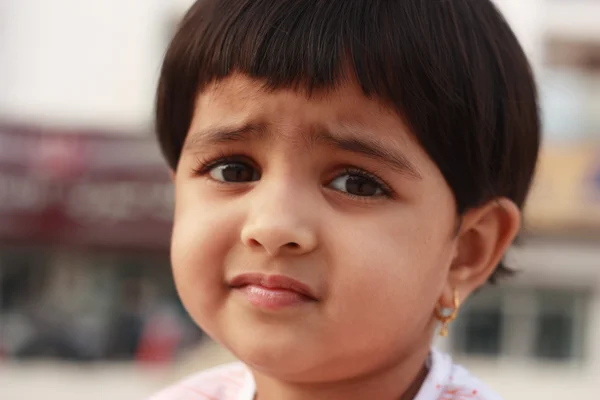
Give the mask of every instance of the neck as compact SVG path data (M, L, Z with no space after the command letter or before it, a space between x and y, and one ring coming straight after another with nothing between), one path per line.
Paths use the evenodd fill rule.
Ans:
M365 399L392 400L413 400L417 394L427 375L428 370L425 364L429 350L422 351L412 355L399 363L365 375L341 381L322 383L293 383L284 381L254 372L258 393L254 400L361 400Z

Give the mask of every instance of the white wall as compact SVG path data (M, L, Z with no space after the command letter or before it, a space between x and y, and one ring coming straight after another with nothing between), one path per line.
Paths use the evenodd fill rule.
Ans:
M0 43L0 73L0 114L21 120L63 125L104 126L138 130L142 124L149 124L155 81L167 34L166 30L172 8L168 0L5 0L3 4L2 31L3 39Z
M591 0L565 0L561 1L551 1L546 17L546 24L548 31L554 35L568 37L575 39L592 40L600 43L600 2Z
M182 14L196 1L194 0L171 0L172 3L174 8L178 13Z
M528 55L531 63L537 68L541 64L542 56L542 42L544 31L544 23L547 10L547 0L493 0L512 28L524 49Z

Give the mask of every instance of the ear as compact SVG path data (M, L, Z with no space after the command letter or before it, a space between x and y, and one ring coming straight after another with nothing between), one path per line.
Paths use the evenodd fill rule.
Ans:
M521 214L520 210L510 199L500 198L492 201L480 207L470 210L463 216L457 238L455 253L448 276L448 281L443 293L441 301L443 306L451 306L454 288L458 291L461 303L475 290L484 285L496 268L502 257L515 238L520 228Z
M172 169L170 169L170 173L171 181L174 183L176 175L176 171Z

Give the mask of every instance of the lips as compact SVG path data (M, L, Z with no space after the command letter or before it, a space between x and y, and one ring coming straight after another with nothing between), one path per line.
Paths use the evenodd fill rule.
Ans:
M288 292L303 296L307 300L317 301L317 297L313 290L308 286L301 282L289 277L281 275L249 274L243 274L235 277L229 282L229 286L234 289L255 288L259 290L263 290L267 292L280 293Z

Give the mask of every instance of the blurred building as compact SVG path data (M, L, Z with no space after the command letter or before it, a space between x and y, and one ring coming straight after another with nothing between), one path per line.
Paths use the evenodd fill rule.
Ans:
M177 302L169 269L168 246L172 200L169 177L151 133L153 93L162 55L176 23L192 0L106 0L98 2L78 0L9 0L0 3L0 242L0 350L12 358L54 352L70 358L89 359L139 354L144 327L151 315L176 315L183 327L189 323ZM521 271L512 282L482 291L465 306L449 340L439 342L509 399L589 398L600 391L600 301L600 23L600 2L591 0L496 0L529 54L539 79L545 138L538 174L528 207L522 245L511 252L510 263Z
M54 356L62 359L95 360L110 358L170 358L173 345L165 337L178 344L197 339L200 331L192 326L176 296L169 266L169 246L173 196L169 173L153 137L151 119L155 85L161 58L182 9L175 1L126 0L94 2L73 0L14 0L0 3L0 178L0 357L33 358ZM171 327L157 334L156 321Z

